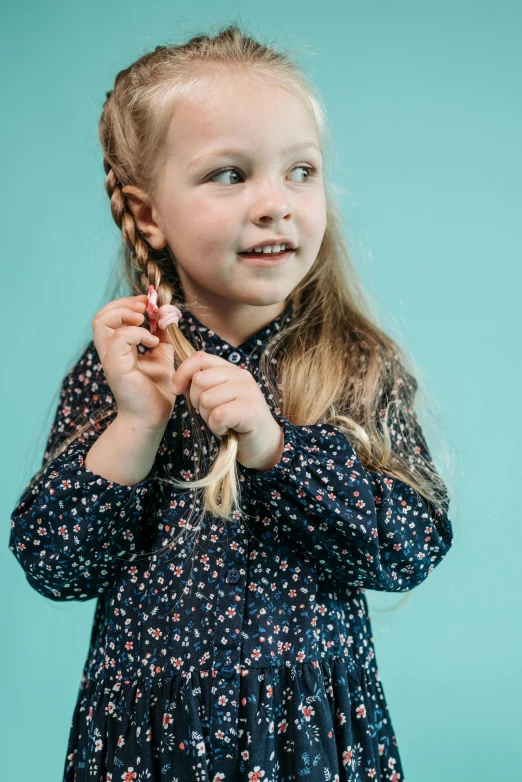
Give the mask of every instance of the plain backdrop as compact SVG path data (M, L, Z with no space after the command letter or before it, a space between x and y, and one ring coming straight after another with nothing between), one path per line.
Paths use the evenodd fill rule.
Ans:
M132 0L82 3L47 0L8 6L2 12L0 59L2 74L2 245L3 311L1 496L3 527L0 574L2 602L1 687L1 778L7 782L58 782L62 777L70 722L88 646L95 603L53 603L31 589L9 547L10 516L24 487L40 465L63 377L92 335L91 323L113 279L120 234L111 217L97 132L102 103L118 72L158 43L177 43L240 19L253 34L291 51L323 96L333 130L334 158L331 173L355 265L383 321L414 356L439 406L441 421L455 455L457 502L452 507L455 541L446 559L400 608L390 611L403 596L368 592L378 664L408 782L486 782L515 779L521 768L521 580L520 353L522 124L521 85L522 4L518 3L441 0L434 2L312 2L180 3Z

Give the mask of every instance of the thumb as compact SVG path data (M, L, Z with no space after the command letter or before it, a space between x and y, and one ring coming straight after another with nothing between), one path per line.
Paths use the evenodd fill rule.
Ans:
M157 327L156 334L159 338L159 342L153 347L151 352L153 356L163 359L168 362L169 366L174 367L174 347L164 331L158 328Z

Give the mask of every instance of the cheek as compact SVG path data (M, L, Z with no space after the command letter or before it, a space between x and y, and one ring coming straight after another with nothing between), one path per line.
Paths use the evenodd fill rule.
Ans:
M230 213L214 209L201 214L193 224L193 228L192 233L196 244L201 248L203 247L208 253L214 250L218 252L225 247L228 247L237 235L237 220L231 218Z
M233 199L224 197L220 198L215 195L201 192L192 202L190 208L192 215L190 219L193 225L197 225L203 236L213 232L217 236L226 233L227 227L237 222L238 217L239 205L233 203Z
M326 203L324 197L319 196L311 200L307 205L306 214L303 221L303 230L306 234L306 238L311 242L321 241L326 228Z

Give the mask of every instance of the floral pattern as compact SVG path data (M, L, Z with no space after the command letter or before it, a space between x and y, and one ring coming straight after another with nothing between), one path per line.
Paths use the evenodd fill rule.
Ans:
M404 781L404 773L377 665L365 589L402 592L418 586L443 559L454 541L447 513L437 512L407 485L382 474L365 471L347 437L331 425L294 426L272 405L272 412L284 430L285 446L280 463L264 473L239 466L242 511L226 522L205 513L199 533L188 518L193 495L165 482L194 478L185 397L179 396L150 474L140 483L130 487L111 482L87 469L84 458L96 438L111 421L110 416L91 428L49 464L33 488L24 490L11 517L10 547L34 590L54 601L97 599L90 645L74 708L62 782L200 781L281 782L300 779L315 782ZM92 340L63 381L60 399L44 456L113 399ZM290 303L284 312L238 347L233 347L188 312L179 325L195 348L212 352L250 370L272 403L259 368L260 354L271 336L293 317ZM388 421L395 447L400 447L402 428L398 416ZM429 453L421 430L418 426L416 452Z

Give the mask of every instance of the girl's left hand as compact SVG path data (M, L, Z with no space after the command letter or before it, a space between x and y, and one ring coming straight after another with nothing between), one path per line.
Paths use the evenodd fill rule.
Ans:
M277 464L281 458L284 445L284 431L275 419L260 388L249 371L233 365L229 361L204 351L197 351L180 365L172 377L172 394L180 395L190 386L190 401L214 434L219 438L231 430L237 433L238 441L237 461L245 467L264 471Z

